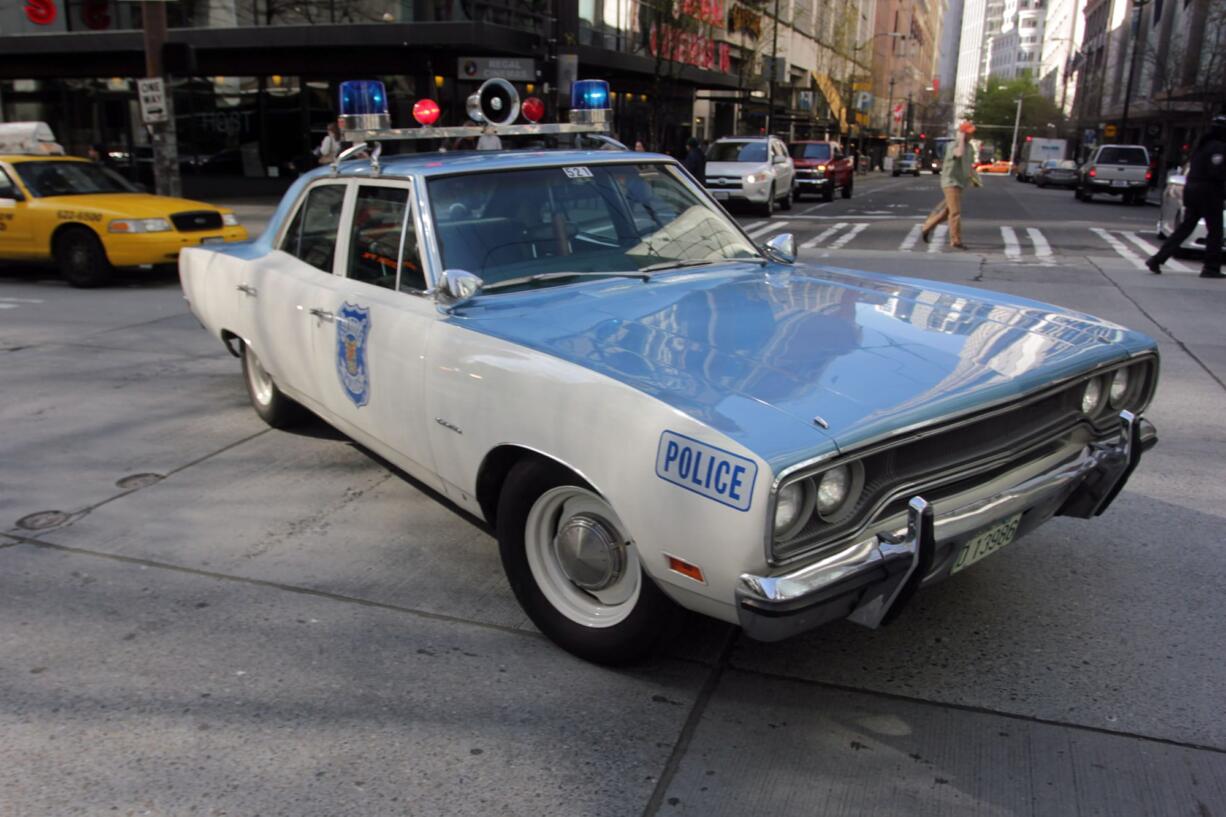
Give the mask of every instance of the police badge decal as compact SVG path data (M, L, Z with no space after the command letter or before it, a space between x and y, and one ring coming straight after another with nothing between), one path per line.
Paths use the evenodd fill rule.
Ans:
M357 407L365 406L369 400L369 374L367 366L366 343L371 329L370 310L344 302L337 316L337 371L341 384L347 395Z

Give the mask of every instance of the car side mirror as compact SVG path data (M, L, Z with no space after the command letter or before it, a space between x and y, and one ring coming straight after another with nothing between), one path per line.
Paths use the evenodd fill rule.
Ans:
M793 233L780 233L771 238L764 247L765 252L771 259L784 264L793 264L796 259L796 243Z
M773 164L786 164L787 160L786 157L775 155L773 158Z
M438 285L433 291L436 301L445 307L450 308L456 307L476 295L480 290L484 282L479 276L465 270L455 268L444 270L440 277Z

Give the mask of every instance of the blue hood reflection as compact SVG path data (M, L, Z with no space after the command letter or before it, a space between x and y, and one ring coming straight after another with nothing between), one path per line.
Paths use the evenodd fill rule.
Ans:
M469 328L545 352L624 382L711 426L758 454L776 469L839 447L846 449L882 434L1014 396L1154 345L1147 337L1093 317L982 290L821 266L773 267L736 263L659 275L649 282L623 279L480 297L456 311L451 319ZM813 420L819 415L829 426L824 432Z

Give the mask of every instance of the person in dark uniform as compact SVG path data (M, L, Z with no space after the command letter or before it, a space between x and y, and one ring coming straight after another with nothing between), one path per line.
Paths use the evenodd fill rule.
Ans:
M683 162L684 166L699 183L705 184L705 173L706 159L699 142L696 138L692 137L686 142L688 150Z
M1161 264L1171 257L1193 231L1201 219L1205 219L1207 230L1203 268L1200 275L1206 278L1224 278L1221 268L1223 233L1223 206L1226 193L1226 115L1213 118L1210 128L1200 140L1190 159L1186 185L1183 194L1184 218L1178 227L1166 240L1156 254L1145 261L1146 265L1154 274L1161 274Z

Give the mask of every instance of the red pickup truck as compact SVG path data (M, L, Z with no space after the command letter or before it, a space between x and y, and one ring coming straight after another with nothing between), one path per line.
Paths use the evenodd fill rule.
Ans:
M789 151L793 159L796 175L795 196L798 201L804 194L819 193L824 201L832 201L836 187L840 190L843 198L851 198L853 190L853 163L851 158L845 155L838 142L814 140L789 143Z

